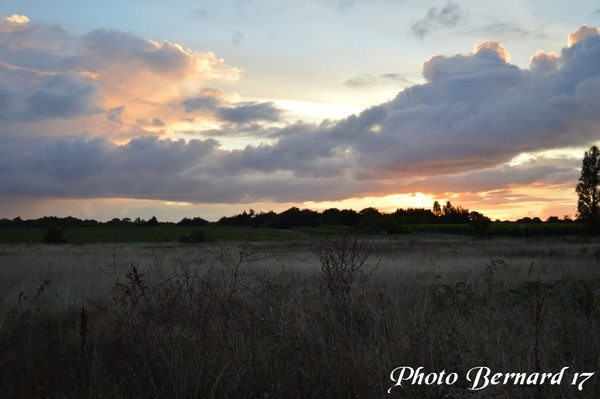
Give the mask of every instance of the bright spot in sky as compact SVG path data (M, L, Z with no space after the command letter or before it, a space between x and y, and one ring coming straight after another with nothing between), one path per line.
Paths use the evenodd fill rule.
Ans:
M383 197L373 197L351 198L339 201L305 202L304 204L305 208L323 210L331 208L346 209L353 209L357 211L369 207L377 208L381 212L393 212L399 208L429 208L435 200L433 196L420 193L413 194L396 194Z
M310 123L319 123L326 119L335 120L342 119L351 115L360 113L365 108L360 106L340 103L324 103L303 101L285 100L278 99L274 100L275 104L285 112L286 119L292 121L301 120Z
M510 166L515 166L527 163L528 162L534 161L537 159L576 159L578 160L582 158L583 154L588 148L565 148L563 149L555 149L536 152L530 153L522 153L513 158L509 162L505 163Z

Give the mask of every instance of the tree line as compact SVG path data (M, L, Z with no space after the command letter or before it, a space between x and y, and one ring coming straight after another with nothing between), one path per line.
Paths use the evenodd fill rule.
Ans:
M0 219L0 228L48 228L52 226L58 226L62 228L97 227L147 227L170 226L200 227L211 226L262 227L280 229L289 229L303 227L336 226L344 226L355 229L362 229L373 226L390 234L394 234L407 232L406 225L447 224L468 224L477 229L484 231L492 222L489 218L478 212L469 210L461 205L454 206L449 200L443 206L436 200L431 209L421 208L399 208L392 212L381 212L373 207L368 207L361 210L331 208L321 211L293 207L279 213L273 211L263 212L256 212L251 209L232 216L224 216L214 223L200 217L184 218L178 222L161 222L154 216L148 220L137 218L114 218L106 222L101 222L91 219L82 220L71 216L63 218L55 217L45 217L29 220L24 220L19 217L12 219ZM567 216L562 220L553 215L546 221L551 222L572 222ZM538 218L523 218L517 222L530 223L543 222Z

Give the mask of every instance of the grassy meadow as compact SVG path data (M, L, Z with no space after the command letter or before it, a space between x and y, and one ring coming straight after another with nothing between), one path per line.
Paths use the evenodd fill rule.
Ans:
M571 384L575 373L597 372L600 364L600 242L581 238L511 239L482 240L424 235L404 235L380 239L322 236L300 241L220 241L189 246L176 243L145 243L74 245L5 244L0 247L0 398L493 398L600 398L600 385L596 374L581 386ZM561 384L499 384L473 391L465 376L473 367L489 367L493 373L557 373L567 366ZM423 367L424 373L457 373L457 382L394 386L389 373L400 366Z
M218 241L237 241L241 240L264 241L287 241L296 240L304 235L295 231L264 228L240 229L239 227L225 226L192 227L174 226L148 227L144 228L132 226L122 227L115 227L103 226L101 227L85 227L69 228L64 230L64 236L68 243L76 245L102 243L159 243L178 242L181 237L196 231L201 231L210 239ZM17 244L28 243L35 244L42 243L42 238L46 232L46 228L0 228L0 244Z

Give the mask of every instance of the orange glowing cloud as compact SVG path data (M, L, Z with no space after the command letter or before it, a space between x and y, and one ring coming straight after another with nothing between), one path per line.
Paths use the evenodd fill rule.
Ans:
M96 127L98 132L120 143L143 134L165 135L173 125L181 122L183 109L180 105L184 100L197 95L212 96L220 102L234 99L236 95L228 95L217 89L206 89L207 83L239 80L242 70L231 66L211 52L201 53L167 41L160 43L142 38L126 32L100 29L90 32L79 39L73 37L73 47L78 49L78 62L71 71L96 84L100 89L99 105L107 112L90 118L90 122Z
M559 58L554 52L546 53L542 50L538 50L535 54L531 56L530 61L532 69L544 71L554 70L558 69L559 63Z
M573 32L569 34L568 39L568 46L570 47L575 44L580 42L586 37L593 34L600 34L600 29L595 27L591 27L584 24L580 28Z
M154 118L173 119L178 118L173 110L166 106L170 103L179 103L183 99L195 94L205 86L207 81L218 80L238 80L241 74L239 69L227 65L223 59L218 59L213 52L202 53L187 49L167 41L160 43L138 37L128 33L118 31L98 30L86 35L83 40L85 47L84 53L86 65L81 73L97 82L100 86L104 104L107 109L125 106L122 120L131 122L143 118ZM163 114L157 115L158 109Z
M497 53L507 64L510 60L510 55L503 46L501 46L499 42L494 41L490 40L487 40L482 43L474 46L474 54L477 54L484 49L488 49L493 51Z

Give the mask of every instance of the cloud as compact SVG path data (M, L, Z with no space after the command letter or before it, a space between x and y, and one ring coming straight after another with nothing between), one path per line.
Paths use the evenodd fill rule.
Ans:
M138 72L148 72L163 78L172 78L179 79L192 75L196 78L204 78L237 79L240 71L227 66L223 60L219 60L211 53L201 53L185 50L179 45L165 41L159 43L136 36L130 33L115 30L97 29L83 36L82 41L85 47L85 59L83 63L88 70L102 70L108 67L130 68Z
M154 118L151 123L152 126L157 127L164 127L167 125L159 118Z
M545 165L530 164L514 166L502 165L496 168L489 169L451 176L444 176L428 177L407 183L399 188L402 192L420 192L438 196L442 196L446 193L468 193L489 192L534 186L570 184L577 179L579 172L572 166L573 162L555 162Z
M98 113L101 111L96 104L99 99L99 86L93 83L87 82L77 75L63 74L58 74L47 78L41 87L31 94L26 100L33 114L40 117L61 118L71 118Z
M3 57L3 61L13 68L26 68L39 73L77 73L101 83L111 83L125 87L129 78L136 79L140 74L144 79L178 81L215 79L237 80L241 70L229 66L210 52L202 53L187 49L166 40L160 43L145 39L130 33L117 30L98 29L81 36L72 36L58 25L28 24L22 32L0 31L0 51Z
M260 103L252 102L248 102L240 105L236 105L232 107L222 107L218 109L216 114L221 119L228 122L232 122L237 124L241 124L259 121L266 121L275 122L279 120L282 112L281 110L275 107L273 102Z
M384 86L395 86L393 87L403 86L411 82L407 78L400 74L386 74L380 75L362 74L358 76L344 81L344 85L350 88L360 90L367 90Z
M11 108L11 105L13 97L12 90L7 87L0 82L0 109L7 110ZM0 110L0 115L2 115L2 113Z
M216 164L215 160L228 153L218 149L218 143L212 139L183 141L160 140L155 137L141 137L123 145L117 145L101 137L92 139L88 133L78 137L38 145L31 152L19 137L15 139L20 144L13 147L18 150L0 159L0 194L60 197L114 197L166 199L176 201L183 200L195 202L220 202L233 203L265 199L284 202L304 198L327 198L332 195L338 196L350 192L359 193L362 189L355 187L345 188L346 179L332 187L330 182L311 179L291 179L283 173L275 174L267 179L262 175L250 174L239 180L229 172L209 167ZM367 182L358 185L366 187L375 185Z
M507 63L510 61L510 56L504 47L500 45L497 41L487 40L482 43L474 46L474 54L479 54L485 51L491 50L491 52L495 53Z
M273 122L277 122L281 120L282 110L276 107L273 102L257 103L259 102L237 102L236 95L227 95L222 90L216 89L205 88L200 91L198 96L187 99L181 102L186 114L192 113L197 114L229 124L234 124L238 126L229 126L223 125L217 129L206 133L217 136L230 135L236 135L243 132L248 133L250 128L252 131L269 128L261 124L256 126L256 123Z
M77 196L94 195L107 196L113 195L120 196L119 192L129 194L142 190L149 194L161 192L170 179L178 179L176 175L203 158L213 150L217 143L213 140L190 140L187 144L185 141L159 140L155 137L141 137L121 146L114 144L104 138L91 138L88 133L77 138L61 140L37 146L32 153L10 153L4 164L0 162L0 178L6 185L1 192L20 192L24 194L35 195L39 194L50 195L58 193ZM15 174L7 176L7 165L18 159L21 166ZM30 183L24 180L31 178ZM150 184L154 187L144 187Z
M17 25L21 25L29 23L29 18L23 15L19 15L15 14L10 17L6 17L5 16L4 21L8 23Z
M220 104L220 100L212 96L206 95L184 100L182 103L185 109L185 113L189 113L200 110L216 110Z
M474 35L481 36L481 35L489 37L500 38L504 40L524 40L534 38L543 38L545 35L543 26L534 27L528 26L522 26L516 23L497 22L481 27L479 27L468 32L469 37Z
M12 33L23 32L27 30L29 25L29 18L24 15L19 15L15 14L9 17L6 17L0 20L0 33Z
M204 9L194 9L188 13L188 18L195 20L203 20L208 18L209 17L209 13Z
M586 37L590 35L596 35L600 34L600 29L595 27L590 27L587 25L583 25L578 29L570 34L568 38L568 46L570 47L582 41Z
M238 46L239 46L244 42L245 38L239 31L235 30L232 33L232 41L233 45Z
M549 72L557 70L560 65L560 60L554 52L548 53L548 54L541 50L539 50L530 58L530 70L537 72Z
M570 46L555 54L538 51L532 56L530 70L510 64L508 51L496 41L479 43L470 54L436 55L423 63L423 83L404 88L395 98L338 121L327 120L319 124L284 122L281 110L271 102L239 102L217 89L200 87L187 97L177 95L166 109L163 101L139 103L148 111L130 131L137 136L118 146L107 137L31 137L8 132L6 126L0 126L0 194L25 196L142 198L175 201L229 203L260 201L302 202L385 195L403 192L441 194L455 190L474 193L491 192L529 186L573 186L579 162L545 159L537 154L534 161L511 166L507 163L520 154L569 147L586 147L600 139L600 36L595 28L585 27L574 32ZM32 109L37 105L40 117L66 118L93 113L99 98L94 88L105 84L106 80L63 73L37 77L38 81L29 82L30 72L3 72L32 87L25 103ZM165 116L205 118L224 124L209 134L238 134L243 131L255 138L265 138L264 143L226 151L216 140L173 141L144 136L143 126L169 124ZM144 54L163 51L160 45L155 46L124 35L124 43L103 39L99 52L138 61L136 68L169 77L173 70L186 70L189 59L179 54L173 58ZM23 94L3 74L0 78L0 103L8 104ZM136 118L132 102L114 104L101 117ZM65 102L53 109L51 97ZM64 98L80 98L79 105ZM381 77L367 77L376 83Z
M550 74L542 74L539 68L523 70L506 62L509 54L498 43L488 42L475 46L475 51L469 55L437 56L424 63L423 74L427 83L406 88L394 99L337 122L318 125L296 124L279 131L277 143L235 151L220 159L219 167L232 173L289 171L296 176L349 176L358 181L400 179L418 176L453 175L497 167L522 152L588 144L600 138L598 129L600 101L593 93L600 88L600 37L591 35L570 49L568 58L561 57L559 69ZM533 62L541 61L539 53Z
M60 26L28 21L26 16L14 16L0 20L0 106L0 120L16 122L39 122L49 119L66 119L75 121L84 118L89 125L99 126L110 121L110 130L101 129L114 139L130 139L140 132L137 120L151 120L159 118L165 128L180 120L184 113L196 111L201 105L196 97L211 96L215 98L212 114L222 105L236 99L237 95L227 95L217 89L207 92L203 91L206 85L224 81L236 81L241 75L241 70L230 66L211 52L198 52L167 41L157 42L126 32L115 30L97 29L80 36L70 34Z
M440 27L448 28L456 26L460 20L464 19L464 13L460 8L460 6L449 1L440 10L436 7L431 7L428 11L426 15L411 26L411 32L413 35L422 39L426 36L431 33L431 31Z
M208 111L215 112L220 105L236 101L239 97L235 94L231 95L226 94L222 89L205 87L198 91L195 97L188 98L182 101L182 104L186 113L190 113L198 111Z
M394 4L394 3L399 4L404 2L404 0L322 0L321 2L328 7L336 9L343 12L347 11L354 7L358 4L362 3L371 4L383 3Z
M121 106L109 109L106 113L109 120L111 120L118 123L122 123L121 116L124 110L125 110L125 106L123 105Z

